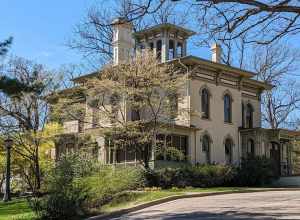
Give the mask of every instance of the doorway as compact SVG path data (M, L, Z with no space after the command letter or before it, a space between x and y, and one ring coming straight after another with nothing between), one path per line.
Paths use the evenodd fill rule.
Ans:
M281 175L281 168L280 151L280 144L279 144L275 142L271 142L270 155L271 160L273 160L275 173L278 175Z

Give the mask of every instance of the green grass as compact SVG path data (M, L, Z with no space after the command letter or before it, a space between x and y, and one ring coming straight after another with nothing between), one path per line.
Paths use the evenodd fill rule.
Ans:
M35 216L34 214L28 205L26 199L22 198L13 198L12 201L7 202L5 203L2 201L0 201L0 220L31 220L35 218Z
M203 188L194 188L185 188L181 189L177 188L174 188L167 190L145 191L141 192L127 192L119 195L109 203L104 206L99 210L92 210L93 213L110 213L110 212L122 209L129 208L134 206L152 201L170 196L181 195L192 193L196 193L219 192L230 192L243 191L249 188L237 187L225 187Z

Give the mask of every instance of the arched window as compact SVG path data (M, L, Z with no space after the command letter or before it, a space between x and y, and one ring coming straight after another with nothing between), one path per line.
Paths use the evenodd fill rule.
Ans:
M208 135L204 135L202 139L202 151L205 155L205 161L208 165L209 164L211 163L210 152L210 137Z
M161 55L162 45L162 41L160 40L159 39L156 43L156 56L159 61L161 61Z
M224 95L224 122L231 123L232 121L232 99L230 95L229 94L225 94L227 95Z
M208 119L209 117L210 106L209 93L208 89L204 88L203 90L202 88L201 97L201 106L202 118Z
M168 57L169 55L168 60L171 60L175 58L175 54L174 41L173 40L169 40L169 46Z
M255 144L253 139L249 139L247 143L247 151L248 155L253 156L255 156Z
M233 151L233 142L231 138L227 138L225 141L225 158L226 164L230 164L232 163Z
M252 106L251 104L247 104L246 111L246 127L249 128L253 128L253 111L254 111Z
M178 41L176 51L177 53L177 57L182 57L183 55L183 46L181 42L179 42Z

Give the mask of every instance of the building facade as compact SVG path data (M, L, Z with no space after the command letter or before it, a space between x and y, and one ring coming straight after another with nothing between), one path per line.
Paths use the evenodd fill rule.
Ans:
M115 65L125 62L136 53L142 53L144 49L151 49L159 60L163 63L181 64L183 72L186 76L186 80L179 94L182 98L178 106L179 112L167 133L158 137L166 143L171 142L175 146L183 151L191 164L217 163L238 165L242 158L249 154L258 155L263 155L274 158L278 165L278 172L283 175L293 174L292 149L300 133L283 130L270 130L261 128L261 104L260 97L263 92L272 88L272 86L253 79L256 75L251 72L225 65L220 63L221 47L215 43L212 47L212 60L205 60L198 57L187 55L187 42L189 37L196 33L192 31L172 24L163 24L133 33L131 24L121 19L117 19L113 24L114 30L113 46L114 60ZM96 115L90 107L86 106L85 121L91 123L81 124L77 121L64 121L65 134L57 149L57 154L78 149L79 145L77 140L80 135L90 134L97 149L93 153L102 163L136 163L138 155L133 155L125 151L114 153L109 148L109 143L101 133L101 129L93 127L93 120L106 120ZM93 77L92 74L76 78L74 82L79 84L83 83L86 77ZM188 109L188 111L180 111L180 109Z

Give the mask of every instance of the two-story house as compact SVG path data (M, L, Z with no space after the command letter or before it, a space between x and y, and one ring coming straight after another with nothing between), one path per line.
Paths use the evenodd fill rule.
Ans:
M214 163L239 164L242 157L248 154L259 155L265 155L277 161L277 171L283 175L291 174L297 171L297 167L292 162L292 149L296 138L300 136L299 132L290 131L281 129L275 130L261 128L261 94L266 90L270 90L272 86L253 79L256 74L248 71L225 65L220 62L221 52L221 47L215 43L212 47L212 60L207 60L187 54L187 48L188 38L196 33L190 30L171 24L162 24L134 33L131 24L121 19L117 19L113 24L114 29L113 46L113 61L115 65L126 60L135 53L147 48L153 50L159 60L163 63L179 63L183 66L182 71L187 74L185 87L182 92L183 101L177 107L189 109L188 113L178 114L167 134L160 138L182 150L192 164ZM102 163L130 163L137 162L138 155L129 154L124 151L118 151L114 157L109 147L109 142L101 134L101 129L93 127L93 120L99 120L99 116L95 116L87 105L85 121L89 121L92 123L81 124L76 121L66 121L64 125L66 134L57 147L57 153L75 149L79 146L76 142L76 135L91 134L95 143L95 148L92 152ZM93 77L93 73L75 78L74 83L81 84L88 77Z

